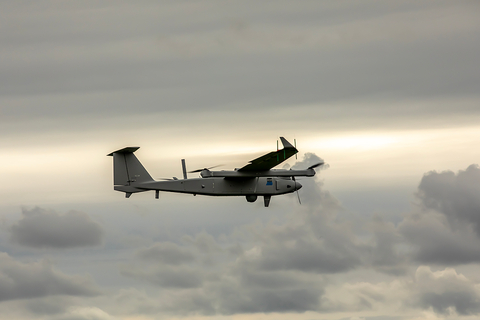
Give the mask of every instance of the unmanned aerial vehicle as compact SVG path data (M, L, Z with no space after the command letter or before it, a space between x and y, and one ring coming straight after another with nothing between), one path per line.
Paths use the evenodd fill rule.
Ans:
M284 149L277 150L250 161L246 166L229 171L211 171L213 167L190 171L191 174L199 171L201 178L187 178L186 162L182 158L183 179L174 178L164 181L154 180L133 153L140 147L128 147L112 152L107 156L113 156L114 190L124 192L127 199L134 193L155 190L155 198L159 199L159 191L215 196L245 196L248 202L255 202L260 195L264 198L264 206L268 207L272 196L296 192L298 197L298 190L303 186L294 179L299 176L313 177L315 173L315 168L321 166L324 162L317 163L303 170L272 169L278 165L299 152L286 138L280 137Z

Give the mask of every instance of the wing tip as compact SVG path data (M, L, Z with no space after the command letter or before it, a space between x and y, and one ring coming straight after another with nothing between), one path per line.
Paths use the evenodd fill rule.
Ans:
M285 149L286 148L297 149L294 146L283 137L280 137L280 139Z

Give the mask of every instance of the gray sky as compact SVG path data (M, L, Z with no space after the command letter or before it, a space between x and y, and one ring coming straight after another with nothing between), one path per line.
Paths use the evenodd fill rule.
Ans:
M0 187L0 319L108 320L117 319L288 319L401 320L476 319L480 313L480 218L480 174L479 163L480 77L480 5L475 1L365 1L135 1L96 2L92 1L5 1L0 4L0 171L5 181ZM139 194L127 199L113 190L110 152L126 146L141 146L137 155L154 178L181 176L180 158L186 158L189 170L221 164L227 169L242 166L252 159L275 148L279 135L296 141L301 154L287 163L304 169L318 156L330 165L313 179L302 180L301 207L293 194L273 199L269 210L240 198L217 198L164 194L157 201L152 194Z

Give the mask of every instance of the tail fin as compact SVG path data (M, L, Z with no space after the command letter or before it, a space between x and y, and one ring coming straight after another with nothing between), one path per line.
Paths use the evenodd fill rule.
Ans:
M129 186L134 186L144 182L153 181L153 179L133 153L140 148L138 147L127 147L108 154L108 156L113 156L114 176L114 185Z

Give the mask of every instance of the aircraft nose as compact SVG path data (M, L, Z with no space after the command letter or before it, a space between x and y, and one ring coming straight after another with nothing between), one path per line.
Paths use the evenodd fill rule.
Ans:
M299 182L295 182L295 190L298 190L302 188L302 186Z

